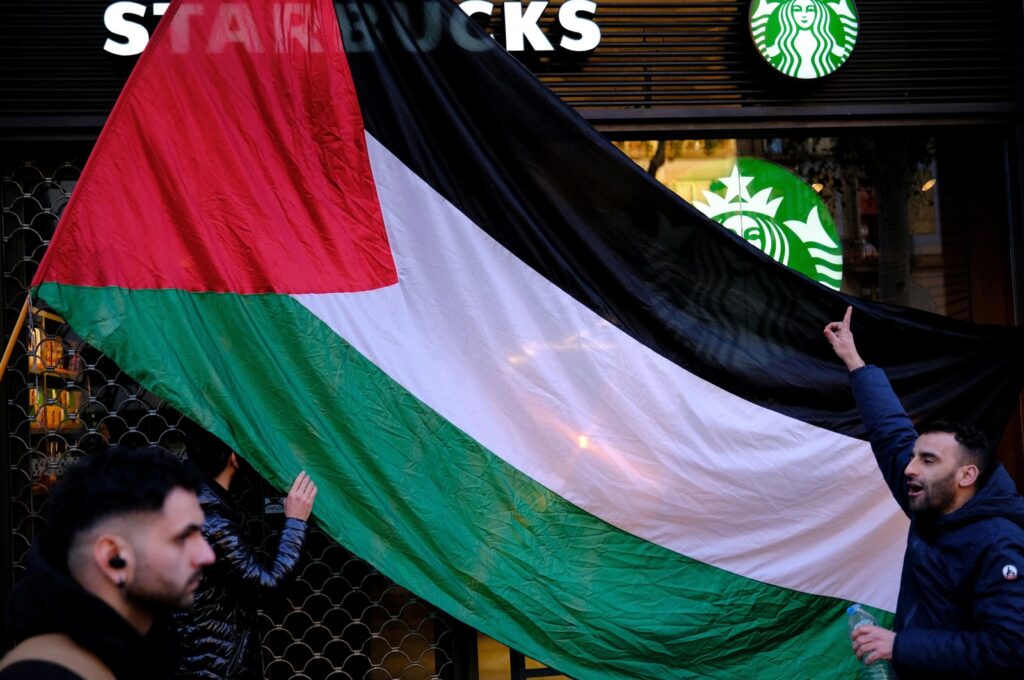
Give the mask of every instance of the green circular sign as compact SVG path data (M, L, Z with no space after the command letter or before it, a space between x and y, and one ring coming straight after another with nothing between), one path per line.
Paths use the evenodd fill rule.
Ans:
M751 33L760 53L770 65L787 76L802 79L820 78L838 69L850 56L857 38L859 22L856 8L852 0L827 1L823 0L781 0L777 2L766 0L752 0L749 17Z
M706 215L740 236L779 262L832 289L840 290L842 276L842 248L833 219L819 195L801 179L781 166L764 160L742 157L737 159L730 174L711 183L709 190L703 192L706 202L694 201L694 205Z

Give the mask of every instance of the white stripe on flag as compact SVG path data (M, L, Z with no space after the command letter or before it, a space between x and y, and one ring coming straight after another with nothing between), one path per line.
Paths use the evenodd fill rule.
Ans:
M536 273L481 230L368 135L371 163L399 275L399 284L371 292L295 296L304 305L406 389L508 463L576 505L626 531L687 556L757 580L810 593L858 601L893 610L908 523L883 483L867 444L764 409L700 379L631 338Z

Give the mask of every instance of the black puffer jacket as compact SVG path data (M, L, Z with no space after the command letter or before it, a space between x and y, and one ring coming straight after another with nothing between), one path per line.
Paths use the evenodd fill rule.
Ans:
M56 633L67 635L80 647L96 655L118 680L158 680L171 677L173 649L170 621L166 618L156 621L147 636L142 636L120 615L104 602L85 590L71 577L66 568L58 568L34 546L30 556L27 574L14 586L8 601L5 614L6 647L12 647L23 640L37 635ZM62 678L59 668L30 663L8 666L4 677L47 677L46 672Z
M216 563L206 569L192 608L176 617L181 634L179 678L256 678L262 676L259 656L260 642L256 628L256 602L270 594L280 591L298 561L306 530L306 522L287 517L280 537L277 554L269 565L265 564L254 551L242 531L241 519L226 491L213 481L203 486L199 499L206 516L202 532L216 553Z

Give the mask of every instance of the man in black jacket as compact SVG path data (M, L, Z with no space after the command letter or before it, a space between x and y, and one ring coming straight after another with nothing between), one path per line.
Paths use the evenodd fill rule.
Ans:
M911 520L893 632L877 626L860 626L853 634L853 648L859 659L890 659L899 680L954 678L1024 678L1024 503L1007 471L996 462L984 436L974 428L946 421L937 423L919 436L881 369L866 365L858 354L850 327L852 309L848 309L843 321L827 324L824 335L850 371L850 380L878 465L896 500Z
M204 566L213 563L214 554L200 533L203 517L196 495L200 482L198 475L161 448L125 449L114 447L91 456L70 469L47 504L47 525L33 548L27 574L14 586L5 615L9 642L19 643L0 663L2 680L101 678L153 680L168 676L169 661L173 658L166 611L190 606Z
M285 523L280 535L276 555L267 564L257 555L241 526L242 520L229 493L229 488L241 462L238 455L212 435L197 432L192 438L191 459L207 478L198 497L206 517L202 532L216 552L216 562L206 572L190 609L176 616L180 632L178 676L184 678L248 679L261 677L260 641L256 627L256 609L253 603L281 590L298 562L317 487L303 471L297 476L284 502Z

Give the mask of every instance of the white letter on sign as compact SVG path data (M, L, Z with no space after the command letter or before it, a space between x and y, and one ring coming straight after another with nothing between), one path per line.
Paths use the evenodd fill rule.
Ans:
M596 3L589 0L567 0L559 10L559 22L564 29L580 34L581 38L571 38L567 36L563 36L560 41L560 46L571 51L582 52L592 50L598 46L601 36L600 27L593 20L579 16L582 12L595 16L597 8Z
M105 41L103 49L108 52L120 56L130 56L142 53L149 40L149 34L147 28L124 18L128 15L144 17L146 12L146 6L135 2L115 2L107 7L104 13L104 24L108 31L116 35L127 39L126 43L117 42L109 38Z
M527 6L525 14L521 2L507 2L503 4L504 10L506 49L511 52L524 50L524 38L529 41L532 48L537 51L553 51L554 48L537 24L548 2L530 2Z

